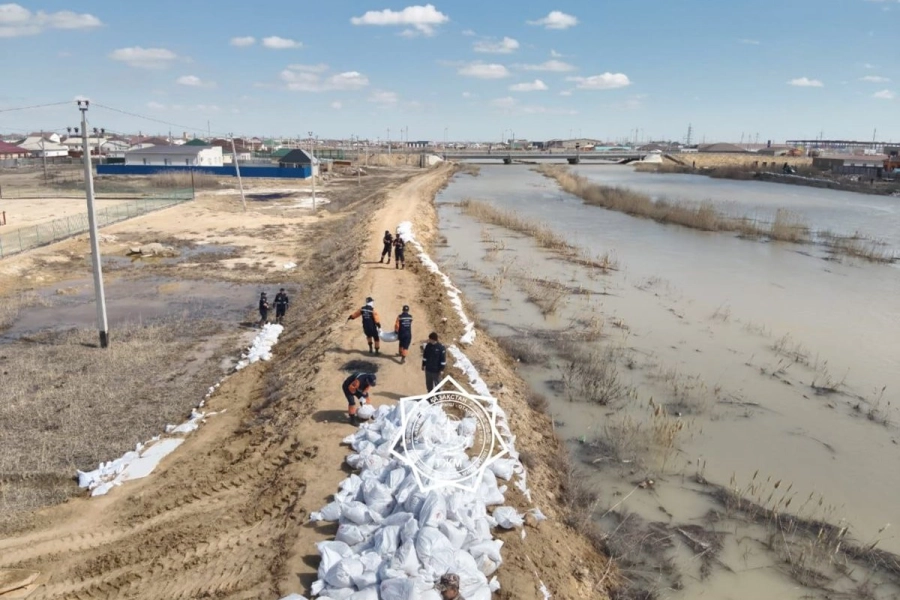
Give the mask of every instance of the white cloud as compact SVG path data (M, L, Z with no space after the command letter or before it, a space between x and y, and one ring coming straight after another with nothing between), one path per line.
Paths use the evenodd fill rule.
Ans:
M574 71L576 67L568 63L558 60L549 60L542 63L534 64L514 65L517 67L525 70L536 71L559 72L569 72Z
M883 83L890 82L890 79L882 76L865 76L859 79L862 81L873 83Z
M739 43L747 45L760 45L761 42L759 40L744 38L738 40Z
M377 90L368 98L370 102L384 106L396 105L400 98L396 92Z
M471 37L476 35L475 31L471 29L467 29L462 31L462 35L467 37Z
M307 92L346 91L359 90L369 85L369 79L364 75L355 71L344 72L325 77L319 72L313 72L293 69L289 67L280 73L280 80L285 83L288 90Z
M555 58L559 58L563 57L563 54L560 53L553 49L551 49L550 53L551 57Z
M390 26L407 26L413 29L404 31L404 35L411 35L416 33L428 36L435 34L435 26L448 22L450 17L438 11L431 3L424 6L409 6L400 11L386 9L379 11L368 11L360 17L351 17L351 23L355 25Z
M560 96L571 96L573 92L570 90L564 90L559 93Z
M549 13L546 17L533 21L526 22L531 25L538 25L543 26L547 29L555 29L562 30L577 25L578 19L574 16L555 10Z
M312 73L324 73L329 69L328 64L320 63L315 65L292 64L287 67L289 70L296 71Z
M509 76L509 72L506 67L500 64L491 64L479 62L473 62L459 68L458 72L460 75L482 79L501 79Z
M284 38L277 36L270 36L262 39L263 46L270 49L294 49L303 47L301 43L292 39Z
M507 96L508 97L498 98L491 100L490 104L495 107L505 109L510 109L514 107L518 104L517 100L511 97Z
M869 63L864 63L863 66L863 68L868 69L873 69L878 68L877 66Z
M465 91L461 94L463 98L472 98L473 96L473 94L471 92Z
M186 75L178 78L175 82L181 85L192 87L203 87L210 88L215 87L215 82L205 81L198 77L193 75Z
M40 10L34 13L18 4L14 3L0 4L0 38L16 37L34 35L38 34L48 29L70 30L95 28L104 25L97 17L87 13L77 13L65 10L56 12L48 12Z
M240 47L246 47L254 45L256 41L255 37L251 36L241 36L237 37L232 37L229 42L231 46Z
M518 41L509 37L505 37L500 41L496 42L485 40L477 42L472 46L475 52L485 53L508 54L513 52L521 46Z
M148 109L155 110L163 110L166 108L165 105L158 102L153 101L149 101L146 105Z
M896 95L895 93L889 90L884 90L874 93L872 97L876 99L891 100L895 99Z
M518 92L544 91L548 89L547 85L539 79L536 79L532 82L515 84L509 87L509 91Z
M339 101L335 101L331 102L330 107L335 110L341 110L343 106L341 102Z
M613 73L607 72L602 74L586 77L567 77L565 80L575 82L576 88L580 89L601 90L615 89L630 86L631 82L625 73Z
M164 68L171 64L178 56L170 50L163 48L144 48L136 46L114 50L109 56L112 60L123 62L132 67L154 69Z
M814 79L810 79L806 77L800 77L802 78L797 78L787 81L788 85L799 87L825 87L821 80Z

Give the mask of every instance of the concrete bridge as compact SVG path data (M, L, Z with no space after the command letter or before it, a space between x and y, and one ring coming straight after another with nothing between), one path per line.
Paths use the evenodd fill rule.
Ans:
M456 151L452 152L434 152L446 159L462 161L469 160L502 160L506 165L518 161L553 160L567 161L570 165L588 161L603 161L619 163L626 163L642 159L645 153L635 152L578 152L570 151L548 152L522 151L500 151L496 152L476 151Z

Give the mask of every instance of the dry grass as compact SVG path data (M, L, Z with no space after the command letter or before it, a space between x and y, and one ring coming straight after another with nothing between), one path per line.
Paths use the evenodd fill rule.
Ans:
M539 338L526 335L520 336L505 336L496 338L498 345L512 358L517 361L530 365L541 365L546 364L549 360L549 355L544 346L544 343Z
M618 359L620 352L614 347L608 346L600 350L575 350L560 367L565 395L569 401L582 401L605 405L625 396L629 390L621 381L618 369Z
M197 189L217 189L221 187L220 178L207 173L195 172L193 174L189 171L183 172L166 172L150 175L148 179L152 186L157 188L180 189L194 188Z
M15 322L22 311L28 308L36 306L51 306L50 300L44 297L31 292L23 292L15 295L4 297L0 300L0 333L10 328Z
M192 347L220 331L220 325L210 321L194 322L178 320L144 327L133 325L114 329L109 349L97 349L95 330L71 330L67 332L42 334L7 346L0 359L0 371L4 372L0 396L0 429L4 437L0 449L0 478L41 478L42 485L34 492L28 485L17 492L20 501L11 502L7 495L0 520L0 531L19 513L36 508L43 502L75 493L75 469L89 470L161 432L166 424L182 422L218 375L218 361L214 358L197 362L170 360L175 355L189 359Z
M479 175L481 170L480 166L469 163L461 163L458 168L458 172L469 175L475 177Z
M897 261L900 257L888 247L885 242L863 236L858 232L852 236L830 236L828 245L834 253L841 254L874 262L888 263Z
M562 305L569 294L569 289L564 285L557 282L549 282L536 278L526 277L522 277L518 279L528 301L536 305L544 317L555 314Z
M598 257L591 257L579 248L569 243L567 239L542 223L519 216L516 212L498 208L486 202L473 199L464 199L459 205L464 213L479 220L523 234L534 239L539 247L560 253L565 259L574 263L600 270L604 272L618 268L618 261L608 252Z

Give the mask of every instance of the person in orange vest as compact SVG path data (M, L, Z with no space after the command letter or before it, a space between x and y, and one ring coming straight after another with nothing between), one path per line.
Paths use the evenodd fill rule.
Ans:
M348 403L348 419L351 425L358 425L357 409L356 400L360 400L360 404L367 402L370 389L376 386L376 375L372 373L358 373L349 376L342 384L342 388Z
M413 319L409 312L409 306L405 304L402 308L402 313L396 318L394 331L398 334L399 348L398 354L401 356L401 364L404 363L411 343L412 335L411 327Z
M374 301L372 297L367 297L365 305L348 317L348 321L361 317L363 330L366 337L370 353L380 353L380 335L381 323L377 312L374 308Z

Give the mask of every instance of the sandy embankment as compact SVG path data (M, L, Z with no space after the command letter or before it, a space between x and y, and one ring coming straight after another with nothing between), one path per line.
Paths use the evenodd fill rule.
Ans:
M288 240L301 292L295 297L287 328L271 363L257 363L226 380L207 406L220 413L195 433L147 479L131 482L100 499L77 498L37 514L34 527L0 541L0 569L20 568L40 570L45 584L33 598L275 598L296 590L308 595L319 562L314 543L334 537L334 524L309 524L309 514L327 504L346 474L344 460L349 450L339 442L353 429L345 422L346 403L338 389L353 361L370 360L358 323L344 324L347 315L370 294L388 327L403 304L409 304L415 317L414 342L422 341L433 328L449 341L460 335L460 324L440 282L409 251L406 271L377 263L382 232L410 220L418 239L427 246L436 237L436 213L431 200L453 172L445 165L406 180L397 178L325 218L281 229L273 242ZM518 531L498 534L504 542L499 598L544 598L538 587L542 581L554 598L604 598L604 592L592 588L610 574L607 562L580 533L562 524L563 473L558 472L562 449L547 416L531 410L526 403L526 388L492 340L480 333L474 345L464 348L508 414L518 450L526 459L533 501L550 519L526 526L527 538ZM388 347L375 360L380 375L375 404L424 392L424 381L415 359L401 366ZM214 244L204 219L216 219L216 211L204 216L191 205L171 211L192 213L184 234ZM506 502L522 511L532 506L512 484ZM253 215L241 215L242 223L228 238L256 225ZM165 211L133 221L135 229L170 213ZM260 233L271 231L272 224L259 225Z
M786 163L793 166L809 166L813 163L810 157L770 156L746 153L737 153L733 154L723 153L674 153L670 155L688 166L694 165L698 168L729 167L747 167L764 163L773 164L780 166Z

